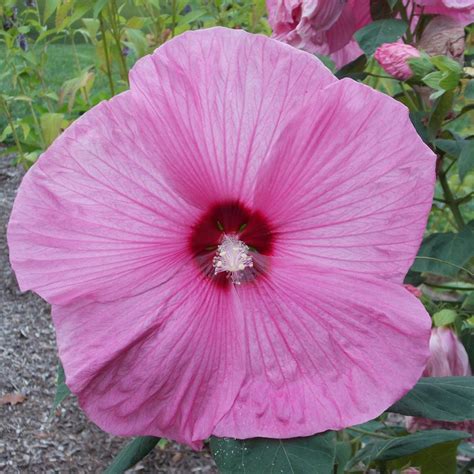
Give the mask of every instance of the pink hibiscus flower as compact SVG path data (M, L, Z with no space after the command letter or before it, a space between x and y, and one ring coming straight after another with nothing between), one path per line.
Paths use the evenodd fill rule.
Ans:
M430 357L422 376L429 377L462 376L471 376L472 374L467 352L455 333L450 328L445 327L433 328L430 339ZM474 421L470 420L459 422L450 422L434 420L418 417L406 417L406 424L408 431L415 432L419 430L426 430L439 428L444 429L451 429L465 431L474 434ZM474 437L469 440L474 441Z
M363 52L353 38L354 33L371 21L370 1L350 0L346 1L336 0L267 0L267 5L269 20L275 38L308 52L330 56L335 61L338 68L360 56Z
M474 0L415 0L418 5L423 8L423 12L426 14L437 14L450 17L456 20L464 26L474 22Z
M28 172L18 192L8 230L11 260L22 290L33 289L53 305L53 318L67 383L89 417L105 430L118 435L160 435L198 447L209 436L289 438L345 427L374 418L407 392L420 377L428 356L430 320L420 302L403 287L402 280L419 246L433 194L435 157L415 133L404 105L353 80L338 81L315 57L268 38L239 31L217 28L183 34L139 61L131 72L131 89L93 108L66 130Z

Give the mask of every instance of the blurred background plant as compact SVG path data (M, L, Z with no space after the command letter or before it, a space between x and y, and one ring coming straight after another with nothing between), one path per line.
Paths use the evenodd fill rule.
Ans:
M2 152L16 151L16 162L29 168L39 155L61 132L72 121L94 105L128 88L128 71L136 60L152 51L167 40L187 30L220 25L236 28L243 26L250 31L270 33L265 17L265 0L254 2L245 1L149 0L82 0L32 0L20 1L3 0L0 4L0 104L0 142L7 147Z
M128 89L128 71L136 61L173 37L187 30L219 25L268 35L272 33L267 18L265 0L31 0L20 1L0 0L0 154L12 156L12 165L31 166L39 156L70 123L96 104ZM413 12L400 0L371 0L372 21L353 35L361 49L360 56L337 70L333 59L325 56L318 56L339 78L350 77L390 95L410 108L411 119L420 136L438 155L436 192L425 238L405 283L416 286L416 292L432 316L434 328L449 328L458 336L467 352L471 367L474 365L474 25L458 25L442 16L423 15L420 21L413 23ZM378 420L338 436L337 462L353 466L362 461L367 466L402 466L407 456L378 458L366 449L408 434L403 428L390 426L385 415ZM430 444L416 438L412 452L418 454L429 450L419 462L433 462L446 451L430 451ZM450 467L440 463L442 473L451 472L456 449L450 451ZM464 443L464 455L472 457L473 450ZM232 444L229 449L238 451L240 447ZM228 448L218 445L222 453Z

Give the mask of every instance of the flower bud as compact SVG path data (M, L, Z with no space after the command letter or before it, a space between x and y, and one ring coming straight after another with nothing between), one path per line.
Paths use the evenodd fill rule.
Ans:
M430 352L431 354L424 372L423 376L441 377L446 376L471 376L471 369L469 363L468 356L464 347L455 334L451 329L444 327L432 329L430 340ZM415 432L419 430L446 429L459 430L474 433L474 421L470 420L459 422L452 422L433 420L420 417L406 417L405 421L406 427L409 432Z
M19 48L26 52L28 49L28 42L26 37L24 34L20 34L17 38L17 44Z
M410 284L404 284L405 289L418 298L421 298L422 294L422 291L418 288Z
M432 328L430 343L430 351L431 355L422 376L440 377L445 376L467 376L471 375L471 370L467 353L464 347L452 330L446 327Z
M408 44L396 43L383 43L376 51L374 56L377 61L387 73L400 80L408 80L413 74L408 63L408 59L418 57L420 57L420 52L414 47Z

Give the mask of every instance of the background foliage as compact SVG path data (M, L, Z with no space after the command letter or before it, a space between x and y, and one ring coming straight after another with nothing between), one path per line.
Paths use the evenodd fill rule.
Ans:
M15 153L14 163L28 168L58 135L74 120L94 105L128 88L128 71L136 60L185 30L220 25L270 35L264 0L50 0L18 2L4 0L0 7L0 111L0 153ZM413 123L421 137L438 155L436 192L425 238L406 281L423 289L422 301L432 316L434 325L454 328L463 342L474 367L474 126L474 41L473 26L467 28L466 48L463 65L443 55L412 60L414 78L404 84L387 76L371 57L379 44L401 38L409 43L413 39L405 21L393 18L399 1L388 1L388 13L355 34L365 55L336 72L330 58L320 58L340 77L352 77L392 96L409 106ZM293 440L239 440L212 439L210 445L221 472L360 472L369 467L376 467L383 472L410 466L423 466L422 473L446 474L472 469L472 448L463 441L469 436L462 431L436 430L408 434L403 427L390 423L390 415L384 414L378 420L340 432ZM402 400L392 407L391 412L448 421L472 419L474 389L471 381L453 377L448 379L424 379ZM158 442L157 438L144 437L134 440L118 457L108 472L122 472L147 454ZM68 394L63 371L59 370L57 406ZM430 99L423 99L420 88L430 86Z

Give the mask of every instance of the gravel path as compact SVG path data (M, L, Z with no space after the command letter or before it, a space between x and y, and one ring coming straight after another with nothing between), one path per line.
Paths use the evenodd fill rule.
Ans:
M54 395L57 361L53 328L51 324L48 305L33 293L20 294L9 265L5 234L6 226L16 190L23 174L22 170L11 166L11 157L0 157L0 381L0 400L5 394L17 393L26 396L24 401L15 405L0 403L0 472L13 473L100 473L108 466L114 456L127 441L104 433L87 420L78 407L74 397L69 397L57 411L52 420L48 421L50 409ZM164 449L156 449L132 470L147 473L217 473L215 466L207 451L197 453L170 442Z

